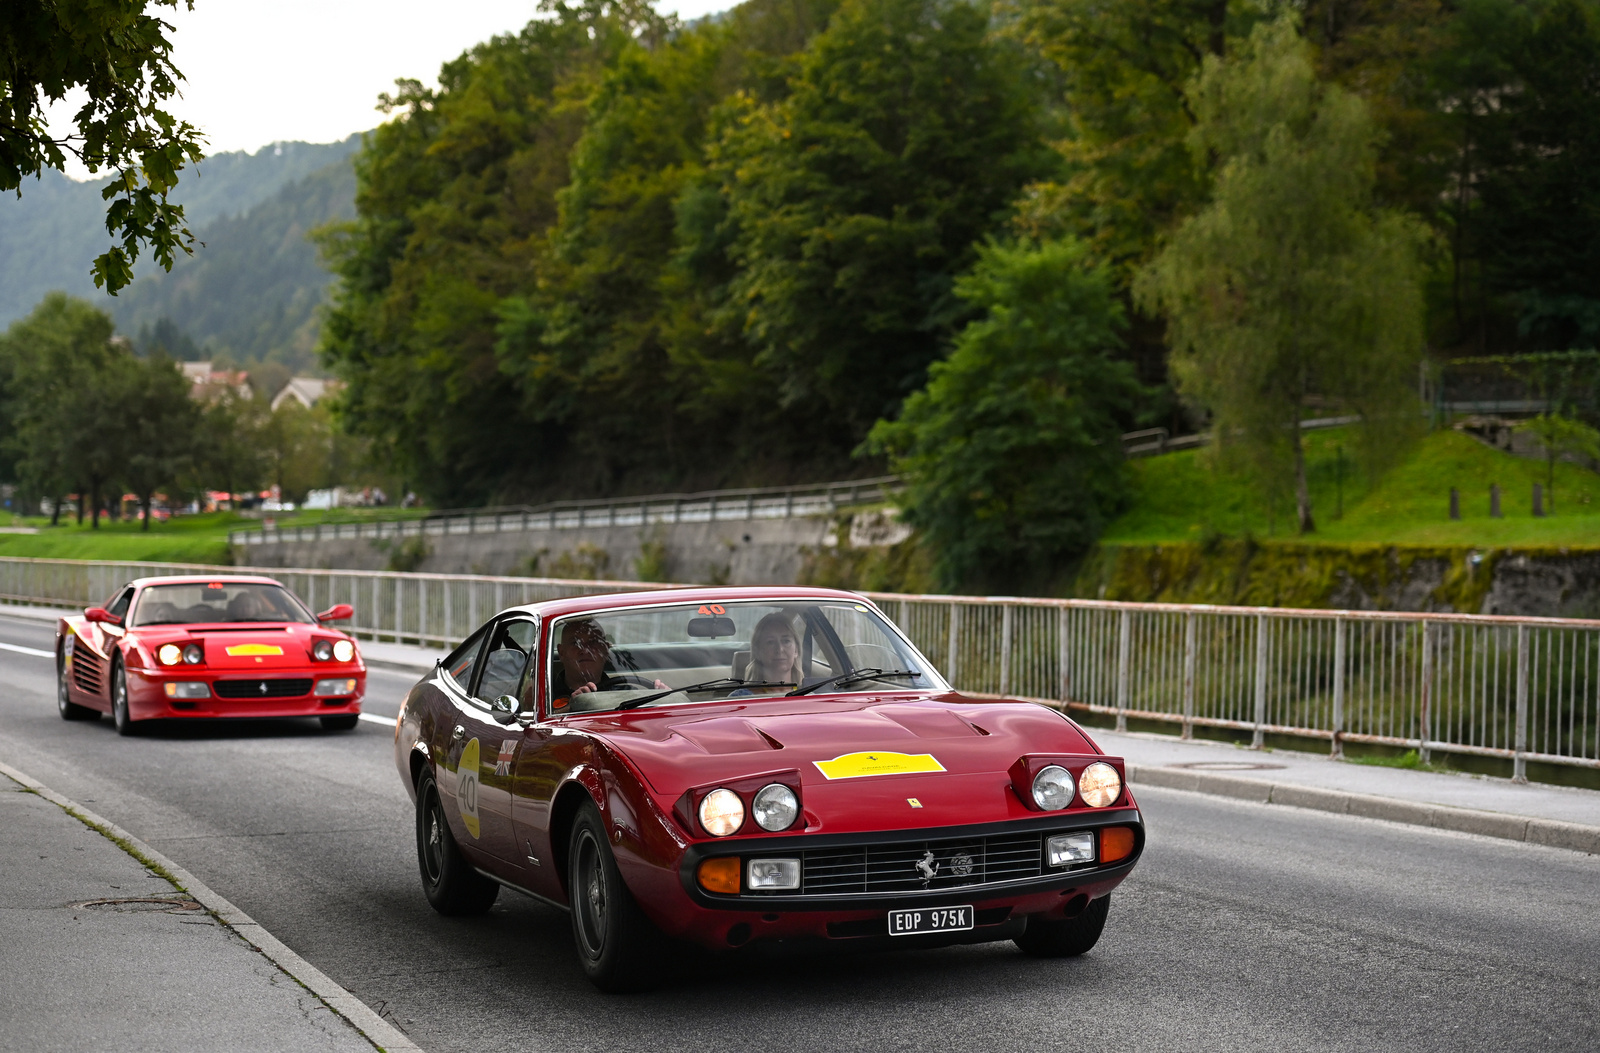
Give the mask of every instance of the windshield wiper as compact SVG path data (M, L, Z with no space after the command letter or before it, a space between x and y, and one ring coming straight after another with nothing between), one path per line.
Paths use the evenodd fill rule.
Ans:
M632 709L675 693L714 689L721 687L792 687L794 682L755 681L726 677L678 688L674 688L626 701L615 707L617 711Z
M787 693L788 696L800 696L830 686L842 686L866 680L900 678L918 678L924 675L916 670L886 670L874 667L859 669L829 677L815 683L801 687Z

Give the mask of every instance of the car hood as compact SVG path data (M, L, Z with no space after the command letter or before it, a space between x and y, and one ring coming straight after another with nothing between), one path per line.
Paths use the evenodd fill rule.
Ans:
M810 832L993 821L1039 814L1024 807L1010 788L1009 770L1023 755L1097 755L1101 753L1076 725L1053 710L1032 703L976 700L953 694L929 698L879 697L765 699L746 703L612 714L584 723L635 764L668 808L688 789L797 769Z

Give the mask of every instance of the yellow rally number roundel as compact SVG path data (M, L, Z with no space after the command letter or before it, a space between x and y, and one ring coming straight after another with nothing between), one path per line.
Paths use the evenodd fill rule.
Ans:
M250 656L280 656L284 653L282 646L263 644L242 644L226 647L226 654L231 657Z
M941 772L947 770L930 754L913 755L884 751L848 753L827 761L814 761L815 765L828 780L899 774Z
M463 749L457 766L457 798L458 808L466 829L474 839L480 838L480 826L478 810L480 763L480 743L475 737Z

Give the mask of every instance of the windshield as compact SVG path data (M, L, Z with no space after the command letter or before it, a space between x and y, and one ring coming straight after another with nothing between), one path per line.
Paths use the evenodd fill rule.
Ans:
M263 622L282 622L315 623L313 616L286 590L276 585L222 581L150 586L144 590L139 600L132 625L143 626L170 624Z
M781 695L814 687L812 693L944 690L947 686L898 631L867 605L846 600L817 602L773 600L719 604L692 604L571 616L553 624L548 666L550 707L555 714L629 709L639 705L716 701L733 698Z

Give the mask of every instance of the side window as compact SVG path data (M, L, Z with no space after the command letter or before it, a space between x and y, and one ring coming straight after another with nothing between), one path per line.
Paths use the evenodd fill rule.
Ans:
M132 587L126 587L107 608L108 613L119 619L125 619L135 591Z
M487 635L487 626L474 634L443 661L444 670L458 685L464 691L469 691L484 639Z
M537 637L537 622L526 618L509 618L496 624L483 661L484 669L475 696L482 700L489 701L502 695L516 695Z

